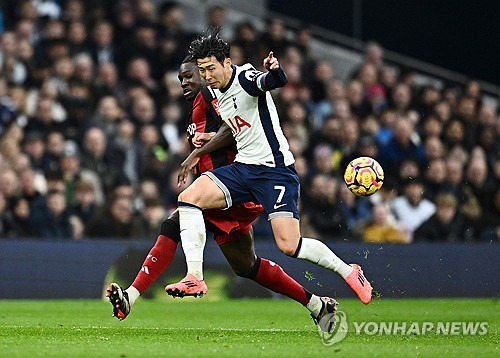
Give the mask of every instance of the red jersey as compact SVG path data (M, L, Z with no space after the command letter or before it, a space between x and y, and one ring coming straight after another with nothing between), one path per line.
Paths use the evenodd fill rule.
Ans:
M211 88L207 87L203 87L196 97L193 103L192 109L190 113L188 126L187 130L188 134L188 139L191 145L191 150L195 149L192 142L195 132L204 133L217 132L223 122L218 112L217 105L217 99ZM197 165L197 173L200 174L231 163L233 162L236 154L236 144L228 146L204 155L200 159Z

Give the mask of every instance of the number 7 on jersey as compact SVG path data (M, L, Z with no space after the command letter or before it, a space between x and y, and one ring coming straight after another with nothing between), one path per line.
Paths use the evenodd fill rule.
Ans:
M277 209L286 205L286 203L282 204L280 204L282 200L286 190L285 186L277 185L275 185L274 188L275 190L279 190L280 192L277 199L275 204L274 205L274 209Z

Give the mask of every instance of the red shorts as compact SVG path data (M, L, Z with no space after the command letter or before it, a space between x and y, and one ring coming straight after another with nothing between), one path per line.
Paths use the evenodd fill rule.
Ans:
M246 202L239 205L233 206L226 210L215 209L202 211L205 220L207 231L212 232L215 240L218 245L237 240L240 235L245 235L250 231L252 222L258 218L263 211L263 207L259 204L256 204L252 202Z

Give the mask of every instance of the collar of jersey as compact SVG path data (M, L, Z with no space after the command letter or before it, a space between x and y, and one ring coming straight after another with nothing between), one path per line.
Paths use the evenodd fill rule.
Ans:
M220 92L224 93L225 92L229 89L233 82L235 77L236 71L236 67L233 63L231 66L231 67L233 70L233 72L230 80L227 85L223 88L220 89Z

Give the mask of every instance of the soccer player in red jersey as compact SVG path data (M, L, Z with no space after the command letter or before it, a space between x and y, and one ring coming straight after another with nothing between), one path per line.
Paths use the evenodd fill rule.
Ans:
M208 210L203 213L207 230L213 233L216 242L236 274L253 280L267 288L296 300L307 308L316 322L321 321L321 326L333 330L336 303L333 299L314 295L285 273L281 267L273 262L257 256L254 249L251 223L263 212L262 205L247 202L225 210ZM133 304L166 269L173 259L180 237L179 217L177 210L163 222L157 241L147 256L133 283L124 291L116 282L108 285L107 294L113 307L113 314L120 320L125 319L130 312ZM217 107L217 101L212 90L204 85L194 60L186 58L180 67L179 76L184 96L193 105L188 125L188 138L193 148L200 146L217 132L222 123ZM197 174L231 163L235 157L236 149L233 143L228 146L200 157L196 167ZM200 296L208 292L204 281L188 274L181 282L182 289L166 287L167 292L173 296ZM227 136L232 137L231 131L227 129Z

